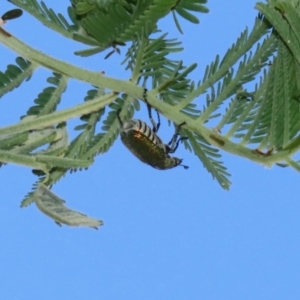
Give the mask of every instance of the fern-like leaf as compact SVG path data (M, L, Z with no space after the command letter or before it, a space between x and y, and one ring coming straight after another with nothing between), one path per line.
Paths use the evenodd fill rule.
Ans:
M17 65L9 64L4 72L0 72L0 98L5 94L10 91L19 86L23 81L28 80L29 80L36 66L27 61L21 57L17 57L16 60Z
M156 24L158 20L168 14L177 2L176 0L161 1L157 0L147 1L130 1L114 3L113 1L107 3L103 6L99 6L100 2L79 1L73 0L72 3L77 12L88 11L87 13L80 15L79 20L80 24L88 34L98 41L99 46L92 50L77 51L76 54L86 56L90 54L99 52L109 47L135 40L137 36L147 36L156 30ZM79 38L77 34L75 34L75 39Z
M53 75L46 80L50 83L55 86L50 86L44 89L38 96L34 101L37 105L30 107L28 111L27 110L27 115L31 115L40 116L48 114L56 110L56 108L60 101L62 93L66 90L67 84L67 77L57 73L53 73Z
M257 3L256 8L261 12L274 28L280 36L284 42L288 45L288 47L293 54L299 65L300 63L300 32L299 34L300 26L299 24L300 20L300 13L296 10L294 5L285 1L271 1L271 4Z
M195 154L202 162L204 166L212 175L219 183L224 189L229 190L231 182L228 178L230 175L227 171L226 167L223 166L223 162L216 160L221 156L218 149L214 148L210 145L200 136L187 130L183 130L182 134L189 139L184 141L185 145L190 149L192 149Z
M73 38L73 31L77 29L73 24L69 24L63 15L59 13L57 15L52 9L47 7L45 3L42 0L39 4L36 0L9 0L13 3L19 7L25 10L43 23L48 27L60 33L68 38Z

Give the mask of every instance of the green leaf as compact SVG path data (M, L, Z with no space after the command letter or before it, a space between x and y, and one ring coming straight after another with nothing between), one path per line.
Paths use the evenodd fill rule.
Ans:
M57 196L52 192L45 186L41 184L39 184L36 190L32 195L32 197L36 204L39 210L54 220L58 225L65 224L69 226L85 226L97 229L99 228L97 227L103 225L103 221L89 217L79 212L70 209L64 205L65 201Z

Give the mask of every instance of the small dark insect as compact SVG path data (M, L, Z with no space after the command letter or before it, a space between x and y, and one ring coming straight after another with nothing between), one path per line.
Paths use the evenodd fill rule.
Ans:
M14 19L20 17L23 13L24 12L20 9L14 9L9 11L5 13L4 13L0 19L0 32L4 35L8 37L11 37L11 34L6 31L2 28L1 28L6 22L8 20Z
M5 22L5 21L14 19L20 17L23 13L24 12L20 9L14 9L9 11L8 11L2 15L1 19Z
M182 165L182 159L175 157L171 157L170 154L175 152L179 146L179 142L188 138L184 137L179 137L179 133L180 127L186 123L179 124L172 138L168 144L164 144L163 142L157 134L157 132L160 126L160 119L157 110L158 124L152 119L151 106L147 103L148 113L149 117L153 126L152 130L144 121L134 119L123 122L120 117L120 111L117 112L117 116L121 126L121 139L123 143L138 159L154 168L161 170L171 169L180 165L188 170L188 166ZM146 103L146 94L147 90L145 88L144 97Z

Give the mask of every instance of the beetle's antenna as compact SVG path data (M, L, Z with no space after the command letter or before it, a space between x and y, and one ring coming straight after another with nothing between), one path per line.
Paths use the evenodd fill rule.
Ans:
M181 165L178 166L181 166L185 169L189 169L189 166L179 164Z
M176 162L176 166L181 166L185 169L188 169L189 167L190 166L183 165L181 164L183 160L178 158L174 158Z

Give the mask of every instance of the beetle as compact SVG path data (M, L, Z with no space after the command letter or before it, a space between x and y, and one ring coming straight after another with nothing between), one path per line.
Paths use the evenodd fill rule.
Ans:
M148 114L154 128L151 129L149 125L142 121L137 119L133 119L123 122L120 116L120 110L117 111L117 117L121 126L121 131L120 133L123 144L139 159L143 162L157 169L162 170L170 169L181 165L183 168L188 169L188 166L182 165L182 159L170 156L173 153L177 150L180 141L187 139L186 137L179 137L179 133L180 127L184 125L185 122L178 125L172 138L168 144L165 144L157 134L157 132L160 126L160 119L158 111L156 110L158 118L158 124L152 119L151 106L147 103L146 96L146 88L144 91L144 98L147 104Z

